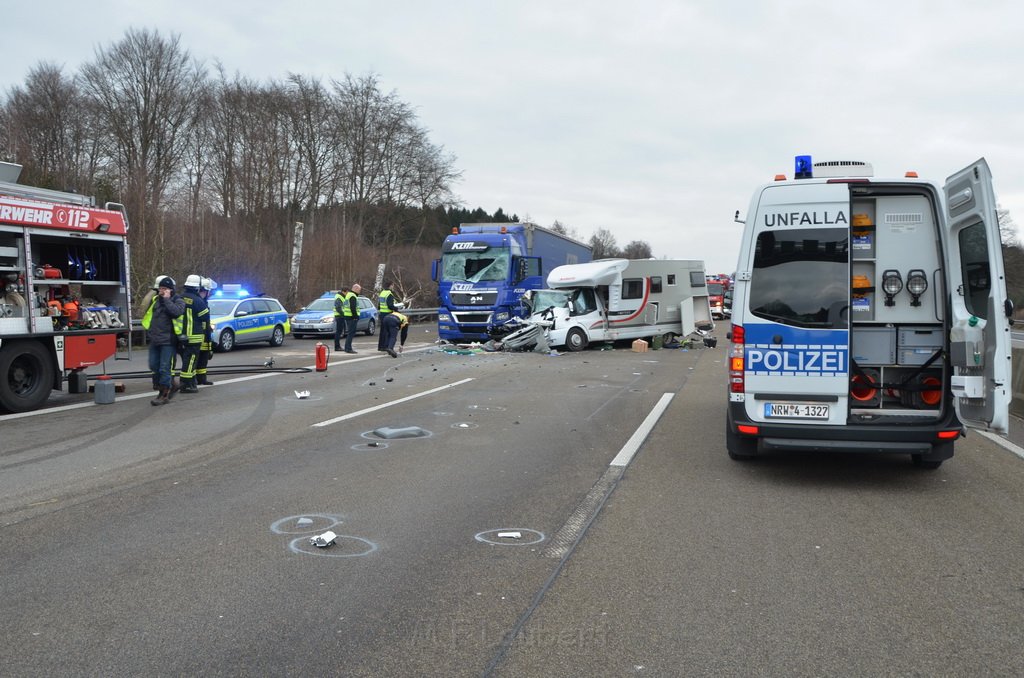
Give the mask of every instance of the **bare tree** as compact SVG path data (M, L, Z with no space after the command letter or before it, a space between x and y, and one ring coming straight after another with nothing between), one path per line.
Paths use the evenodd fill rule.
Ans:
M202 68L180 45L176 35L165 38L154 32L130 29L124 39L106 49L97 49L95 61L82 67L79 81L85 96L90 99L102 122L99 131L106 139L112 169L116 171L120 193L132 217L134 238L138 253L152 253L155 266L166 266L164 258L165 247L160 210L164 202L166 190L182 169L182 158L188 147L189 137L195 118L195 100L201 92L205 76Z
M8 157L24 165L21 181L40 186L91 194L95 193L94 179L97 167L97 144L91 132L89 111L73 78L64 75L61 68L51 63L42 62L30 70L24 86L12 88L4 109L4 124L8 146Z
M624 258L633 259L648 259L653 257L650 245L643 241L634 240L628 243L623 249L621 254Z
M997 204L996 213L1000 231L1001 241L1004 246L1015 246L1019 245L1018 231L1015 223L1008 210L1003 208Z
M592 255L594 259L612 258L621 256L615 237L608 229L600 228L590 238L589 243L592 249Z

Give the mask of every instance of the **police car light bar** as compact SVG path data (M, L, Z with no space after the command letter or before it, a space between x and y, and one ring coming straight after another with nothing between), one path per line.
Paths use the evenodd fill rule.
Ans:
M242 288L240 284L223 284L215 293L216 298L217 297L242 298L250 296L248 291Z

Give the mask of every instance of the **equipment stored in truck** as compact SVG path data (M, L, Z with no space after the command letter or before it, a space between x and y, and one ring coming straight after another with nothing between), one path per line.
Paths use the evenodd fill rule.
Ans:
M783 449L810 452L842 451L907 454L918 467L935 468L953 455L954 442L967 426L1006 434L1011 393L1010 328L1013 307L1007 297L995 198L988 164L982 158L938 184L909 172L902 178L879 179L867 163L849 161L814 163L809 156L797 156L794 179L783 176L755 190L746 219L733 290L726 435L727 453L736 460Z
M0 162L0 280L4 286L0 304L0 411L23 412L39 408L55 389L60 391L66 378L74 391L85 392L85 370L116 355L118 334L126 334L130 328L127 233L129 224L122 205L111 203L97 208L92 197L17 184L21 166Z

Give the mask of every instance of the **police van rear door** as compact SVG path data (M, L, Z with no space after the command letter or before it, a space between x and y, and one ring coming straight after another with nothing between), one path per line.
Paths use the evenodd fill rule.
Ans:
M948 178L945 185L947 232L947 261L951 298L950 358L953 365L952 384L957 414L967 426L1006 433L1008 429L1008 410L1011 397L1011 341L1008 317L1012 310L1008 305L996 204L989 167L984 159L979 160Z
M755 240L746 270L750 272L744 317L746 409L751 420L842 425L847 422L849 381L849 307L850 303L849 186L810 181L765 187L760 198L753 230Z

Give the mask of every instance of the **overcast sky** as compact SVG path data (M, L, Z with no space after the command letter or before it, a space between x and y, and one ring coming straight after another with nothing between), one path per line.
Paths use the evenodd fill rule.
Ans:
M414 106L432 141L455 155L463 177L454 189L467 208L502 209L547 226L559 220L586 240L600 227L612 231L620 247L632 240L647 240L657 257L704 259L709 273L734 270L742 225L733 222L736 209L745 216L753 190L779 172L792 176L792 156L809 153L816 160L863 160L873 164L876 176L900 176L911 168L926 178L942 179L984 155L992 168L998 200L1020 226L1024 223L1024 72L1024 3L998 0L946 1L667 0L626 2L569 0L319 1L209 0L52 0L5 3L0 88L15 86L41 61L55 62L71 74L134 27L179 34L182 46L198 59L264 82L297 73L324 80L377 73L382 88Z

